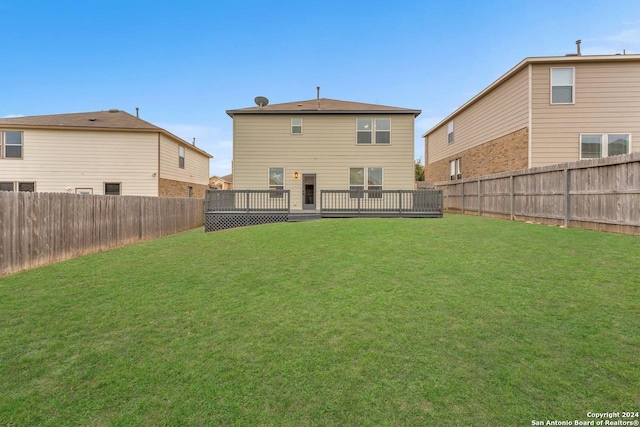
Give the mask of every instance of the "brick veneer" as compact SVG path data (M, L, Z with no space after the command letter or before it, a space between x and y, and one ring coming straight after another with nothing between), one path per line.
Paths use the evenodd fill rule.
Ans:
M462 177L467 178L520 169L528 168L528 128L524 128L512 133L461 152L425 166L425 182L436 182L449 180L449 162L454 159L461 158Z
M208 185L204 185L179 181L160 178L159 181L159 197L188 197L188 187L192 186L192 198L199 198L203 199L205 196L205 192L208 188Z

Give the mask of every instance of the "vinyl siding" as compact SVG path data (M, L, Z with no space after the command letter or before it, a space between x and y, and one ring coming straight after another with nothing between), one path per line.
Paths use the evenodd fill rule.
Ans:
M175 140L164 135L160 136L160 157L161 155L160 174L161 178L203 185L208 185L209 181L209 158L192 149L189 145L182 144L185 148L185 168L179 168L179 143Z
M528 69L524 68L471 105L453 117L454 127L454 143L447 143L448 127L449 121L445 122L426 137L426 158L430 164L469 149L522 129L528 126Z
M564 67L575 66L575 104L563 105L550 105L550 68L555 65L543 64L534 64L532 70L532 127L531 131L532 147L531 166L535 167L578 160L580 155L579 140L580 133L631 133L632 151L640 151L640 62L602 62L598 63L583 63L556 65Z
M23 160L0 159L0 181L21 181L36 182L36 191L47 192L75 192L75 188L92 188L94 194L104 194L104 182L120 182L122 195L136 195L157 196L159 180L151 175L157 171L157 133L135 132L102 131L34 130L23 130Z
M349 167L383 167L383 189L413 189L414 181L413 159L414 141L414 114L372 115L283 115L234 115L234 189L268 189L268 171L270 167L285 167L285 188L291 190L291 209L301 209L303 173L316 174L316 194L318 202L321 189L349 189ZM391 117L391 145L356 145L356 117ZM292 117L303 117L303 135L290 134ZM299 179L294 179L294 172L299 172Z

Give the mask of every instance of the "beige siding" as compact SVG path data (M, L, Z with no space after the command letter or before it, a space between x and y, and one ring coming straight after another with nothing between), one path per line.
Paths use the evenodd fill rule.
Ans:
M349 189L349 167L383 167L383 189L413 189L414 181L413 159L414 147L414 114L390 115L303 115L299 116L281 115L246 115L236 114L234 120L234 189L268 189L268 168L273 167L285 167L285 188L291 190L291 209L301 209L302 191L302 173L316 174L317 199L322 189ZM391 145L356 145L356 117L391 117ZM303 117L303 135L291 135L291 117ZM294 172L299 172L299 179L294 179Z
M185 168L179 168L179 149L180 143L175 140L164 135L161 135L160 146L160 156L161 160L160 171L160 177L166 179L204 185L208 185L209 181L209 158L194 150L187 144L182 144L185 148Z
M524 68L461 112L453 117L454 127L454 143L448 144L447 140L447 130L448 122L444 123L427 137L426 154L429 163L433 163L469 149L522 129L528 126L528 69Z
M158 178L151 176L157 172L157 133L106 131L32 130L24 130L23 160L0 159L0 181L21 181L36 182L36 191L49 192L75 192L76 188L92 188L94 194L104 194L104 182L120 182L123 195L135 195L156 196L158 191Z
M545 64L534 64L532 70L532 150L531 167L574 161L579 159L579 133L631 133L632 151L640 151L640 62L581 63L557 65L562 67L575 66L575 105L550 105L550 69L553 65Z

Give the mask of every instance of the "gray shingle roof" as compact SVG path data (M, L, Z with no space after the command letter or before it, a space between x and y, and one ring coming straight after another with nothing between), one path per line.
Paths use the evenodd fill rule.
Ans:
M235 114L312 114L324 113L329 114L350 114L373 113L396 114L412 114L416 116L420 114L420 110L411 109L381 105L337 100L325 98L308 100L276 104L271 104L261 107L257 106L253 107L231 110L227 110L227 114L232 117Z
M119 129L150 130L158 131L163 129L130 114L120 110L104 111L62 114L35 116L4 118L0 119L0 126L42 127L69 128Z
M214 157L213 156L196 146L187 142L173 134L159 127L121 110L114 109L106 111L88 112L61 114L49 115L0 118L0 128L25 128L48 129L83 129L128 131L159 132L177 140L181 144L190 148L210 158Z

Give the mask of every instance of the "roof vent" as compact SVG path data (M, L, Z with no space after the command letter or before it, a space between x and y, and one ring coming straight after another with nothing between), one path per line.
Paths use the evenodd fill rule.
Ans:
M89 118L88 120L93 122L97 120L96 118Z
M120 111L117 109L109 109L108 112L111 113L116 113Z

